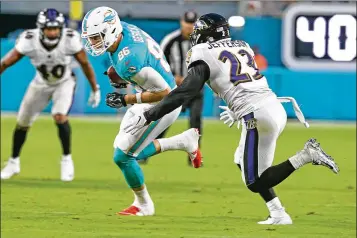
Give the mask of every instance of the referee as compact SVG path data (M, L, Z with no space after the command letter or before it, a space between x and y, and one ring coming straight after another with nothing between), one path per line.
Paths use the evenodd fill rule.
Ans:
M180 85L185 77L187 76L187 69L185 60L187 53L191 47L191 43L188 36L192 33L194 24L198 17L197 13L193 11L185 12L180 21L180 28L165 36L162 41L160 46L163 51L166 58L171 67L172 72L175 77L176 84ZM182 107L182 112L185 112L189 107L190 111L190 121L189 119L190 128L198 128L201 135L202 135L202 123L201 116L203 104L203 89L200 94L195 97L192 101ZM158 138L163 138L167 130L161 134ZM191 165L190 159L188 157L188 164Z

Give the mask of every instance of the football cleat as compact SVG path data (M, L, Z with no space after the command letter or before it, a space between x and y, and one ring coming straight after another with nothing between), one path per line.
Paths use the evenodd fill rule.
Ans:
M21 159L17 158L16 159L10 158L7 162L6 166L2 169L1 174L1 179L4 180L9 179L13 176L19 173L20 173L20 160Z
M258 224L263 225L288 225L293 224L291 217L287 214L284 208L274 211L272 211L266 220L258 222Z
M317 140L312 138L308 140L305 144L304 149L310 156L312 160L312 164L315 165L321 165L326 167L330 169L335 173L337 174L339 172L339 168L332 157L325 153L321 147L320 148L320 143L317 142Z
M122 211L117 213L117 215L137 215L135 214L139 213L140 209L138 207L134 206L131 206L127 208Z
M202 157L201 153L199 149L197 149L197 150L191 153L189 153L189 156L191 160L192 165L194 168L198 168L201 167L202 163Z
M269 216L265 221L262 221L258 222L258 224L263 225L289 225L293 224L293 223L289 215L287 213L285 216L279 217L273 217Z
M61 162L61 180L65 182L68 182L73 180L74 178L74 167L73 162L71 156L72 155L66 155L68 156L63 156Z
M185 138L187 140L188 144L187 152L191 161L192 165L194 168L198 168L201 166L202 162L202 156L199 147L198 141L200 136L199 133L198 129L194 128L192 128L188 130L182 133L182 134Z
M116 213L117 215L132 216L150 216L154 215L154 207L153 205L149 205L140 207L132 205L131 206L127 208L120 212Z

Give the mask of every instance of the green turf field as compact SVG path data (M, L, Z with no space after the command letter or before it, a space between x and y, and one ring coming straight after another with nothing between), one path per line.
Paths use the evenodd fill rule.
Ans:
M267 217L268 213L264 203L260 197L246 189L242 182L240 172L233 162L233 155L241 133L235 128L229 128L219 122L213 121L205 121L203 145L204 168L194 169L187 166L185 152L168 152L152 158L148 165L143 166L147 185L156 206L156 215L152 217L121 217L114 214L132 203L134 197L125 183L121 173L112 160L112 142L117 132L119 123L113 122L97 122L78 119L72 119L73 141L73 155L76 172L76 179L69 184L59 181L61 151L56 128L51 120L41 119L35 123L24 147L21 159L21 174L14 178L1 183L1 238L76 238L93 237L104 238L115 237L192 238L255 237L282 237L286 238L299 237L356 237L356 130L355 126L327 127L316 126L306 129L302 126L289 125L278 141L275 163L281 162L300 149L308 138L315 137L319 139L324 149L335 158L340 166L341 171L339 175L334 174L326 168L309 165L296 172L281 185L276 190L283 204L292 217L295 224L291 226L259 226L256 222ZM15 122L14 118L1 118L1 165L9 157L11 146L11 136ZM187 125L187 121L178 121L170 130L170 135L185 130Z

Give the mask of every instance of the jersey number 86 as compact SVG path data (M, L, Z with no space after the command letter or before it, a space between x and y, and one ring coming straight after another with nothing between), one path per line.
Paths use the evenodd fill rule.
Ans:
M168 63L165 59L164 54L159 45L145 32L142 33L147 37L146 39L149 52L158 60L160 60L160 63L167 73L171 71L170 65Z

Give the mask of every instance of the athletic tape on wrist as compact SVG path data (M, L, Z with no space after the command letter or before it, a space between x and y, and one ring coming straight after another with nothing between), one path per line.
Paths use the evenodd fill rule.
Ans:
M141 98L141 93L136 93L136 99L138 104L142 103Z

